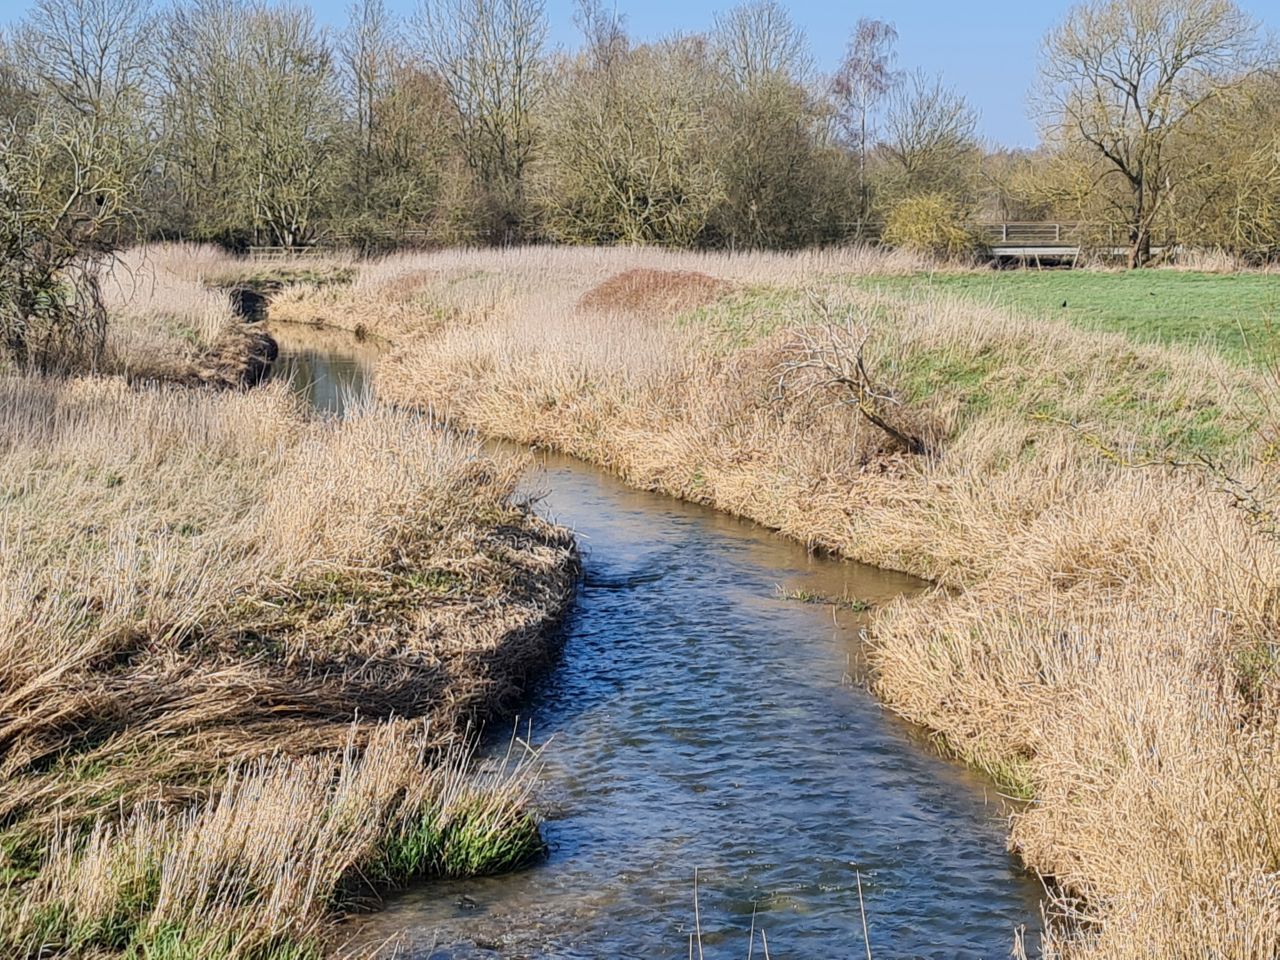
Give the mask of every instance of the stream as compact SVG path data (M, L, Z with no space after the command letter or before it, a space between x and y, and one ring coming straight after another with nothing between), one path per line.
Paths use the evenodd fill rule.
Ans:
M873 958L1008 958L1016 930L1025 927L1027 952L1036 955L1040 885L1005 851L1007 804L982 776L939 756L921 731L887 712L859 682L862 615L844 606L787 597L847 597L875 605L923 587L908 576L810 554L803 546L724 513L629 488L600 470L569 458L541 454L526 483L548 516L574 529L582 548L585 578L563 629L563 652L556 666L531 693L518 725L543 745L543 798L550 855L528 869L500 877L422 885L389 897L384 910L352 922L358 943L398 938L408 958L515 957L690 957L696 869L702 952L713 957L748 958L751 925L767 933L768 955L775 958L864 957L864 913ZM340 413L350 396L368 389L374 349L343 336L275 325L283 374L320 410ZM490 747L499 756L507 750L510 727ZM754 956L765 956L757 933Z

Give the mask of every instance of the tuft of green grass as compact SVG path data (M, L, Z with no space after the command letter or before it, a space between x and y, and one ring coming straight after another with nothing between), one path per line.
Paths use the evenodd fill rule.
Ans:
M1102 360L1110 387L1101 392L1064 390L1064 383L1076 382L1094 372L1087 367L1051 366L1034 363L1032 342L1017 346L1021 354L984 345L957 344L946 350L911 349L900 353L890 377L907 402L922 403L948 396L962 403L961 422L998 411L1038 421L1071 424L1096 435L1103 446L1134 444L1142 457L1153 458L1221 457L1249 439L1257 411L1257 398L1246 391L1224 392L1210 402L1167 390L1172 369L1140 355L1138 349L1119 349Z
M898 294L941 293L1012 309L1033 318L1059 318L1085 329L1119 332L1141 342L1205 344L1238 363L1257 362L1270 357L1280 315L1280 285L1275 276L1258 273L1218 274L1156 269L1120 272L1062 269L967 272L850 278L849 283L868 289Z
M1001 751L989 752L984 749L960 749L941 732L934 732L929 736L941 754L962 761L990 778L1003 795L1015 800L1030 802L1036 797L1036 787L1030 758Z
M232 934L194 934L176 925L164 924L139 931L123 956L125 960L321 960L325 953L320 944L312 940L295 940L283 935L270 938L267 942L246 948Z
M397 885L426 878L456 878L497 874L524 866L542 855L546 848L537 819L527 810L497 802L492 798L477 796L448 811L432 807L420 812L387 838L381 854L381 872L387 882Z

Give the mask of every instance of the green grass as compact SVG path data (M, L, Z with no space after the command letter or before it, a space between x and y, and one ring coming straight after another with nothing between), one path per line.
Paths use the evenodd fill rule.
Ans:
M477 798L444 815L437 809L428 808L387 838L381 853L378 872L392 885L399 886L412 880L433 877L458 878L498 874L519 868L542 855L546 848L536 818L529 813L481 798Z
M677 316L674 321L676 328L696 328L706 345L721 353L730 353L748 346L790 324L804 321L810 308L809 298L804 290L757 285L738 290L709 305L692 309Z
M1101 393L1075 393L1063 385L1083 381L1090 369L1068 366L1040 370L1029 376L1015 353L1000 353L985 347L967 349L960 343L946 352L909 351L903 354L894 372L894 383L908 401L922 403L948 396L962 402L962 420L997 411L1038 420L1075 423L1099 433L1104 443L1137 444L1135 455L1153 457L1223 456L1250 436L1254 417L1259 413L1256 397L1224 383L1221 399L1211 403L1166 388L1170 368L1150 363L1131 350L1118 350L1097 360L1111 386Z
M890 300L873 306L867 319L876 323L871 364L907 403L958 407L957 425L990 414L1076 426L1104 451L1121 452L1136 459L1228 458L1250 438L1259 407L1248 366L1272 354L1271 317L1280 322L1280 278L1256 274L1223 275L1159 270L1122 272L1024 270L849 278L849 283L906 297L950 295L994 304L1026 318L1025 328L994 343L960 336L942 346L895 340L896 308ZM675 326L696 330L702 347L731 355L788 326L820 322L812 297L805 290L753 285L674 318ZM1203 341L1241 366L1240 379L1204 393L1169 387L1180 357L1154 358L1139 345L1157 341L1178 347ZM1128 348L1109 342L1080 357L1064 356L1057 364L1042 364L1043 343L1035 331L1044 320L1065 319L1081 329L1125 333L1134 345ZM1100 378L1101 384L1082 392L1075 385ZM1033 457L1037 451L1029 447L1020 456Z
M1213 274L1165 270L1106 272L1086 270L1034 270L1026 269L891 277L857 277L853 282L864 288L904 293L916 290L941 292L1009 308L1033 318L1062 318L1082 328L1123 333L1140 342L1203 343L1242 363L1270 355L1280 321L1280 276L1253 273Z

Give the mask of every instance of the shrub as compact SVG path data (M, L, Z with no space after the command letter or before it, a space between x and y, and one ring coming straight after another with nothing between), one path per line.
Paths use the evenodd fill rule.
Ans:
M882 238L885 243L932 256L948 259L960 258L976 252L980 241L966 223L966 218L958 205L943 194L923 194L904 199L895 205L887 216Z

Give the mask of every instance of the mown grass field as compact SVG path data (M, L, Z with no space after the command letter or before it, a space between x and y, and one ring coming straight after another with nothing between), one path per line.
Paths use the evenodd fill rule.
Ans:
M1169 270L1111 272L1086 270L1010 270L923 273L907 276L861 276L851 281L861 288L929 298L944 294L1014 312L1030 319L1063 319L1081 328L1122 333L1140 342L1206 345L1239 362L1258 362L1272 355L1280 318L1280 275L1260 273L1224 274Z

